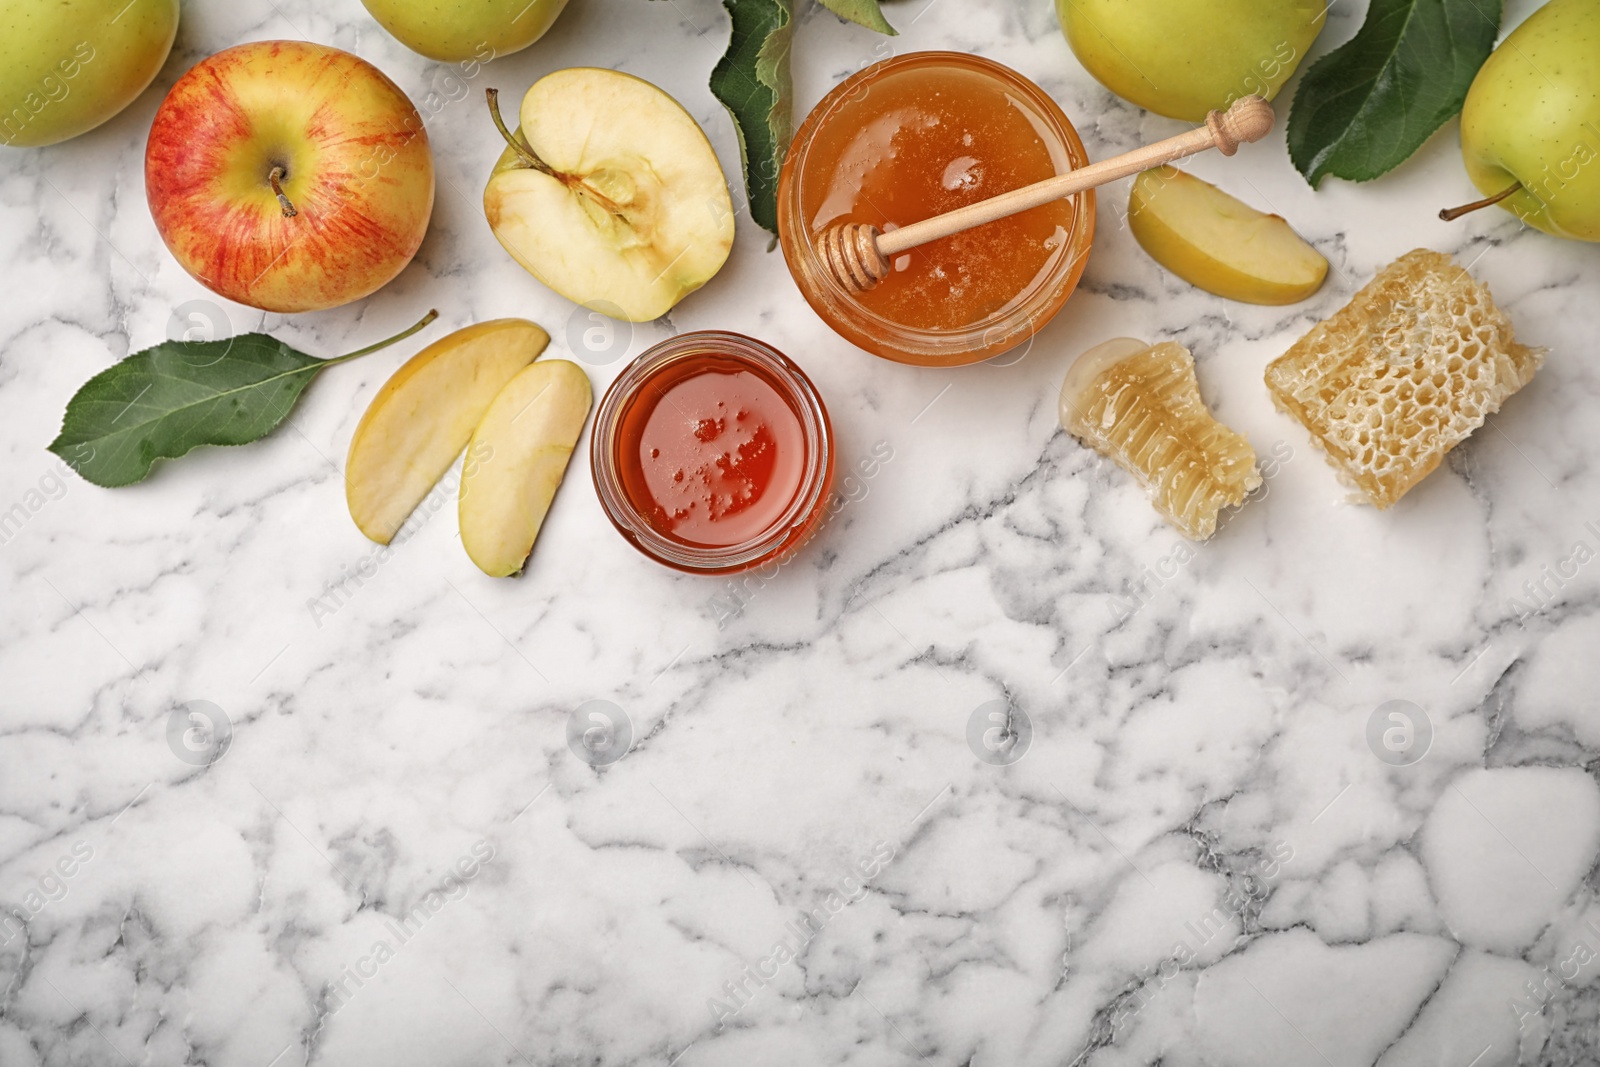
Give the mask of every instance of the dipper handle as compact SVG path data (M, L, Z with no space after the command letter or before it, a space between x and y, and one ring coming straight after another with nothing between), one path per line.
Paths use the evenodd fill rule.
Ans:
M890 259L904 251L1110 182L1168 162L1214 148L1231 157L1240 144L1260 140L1273 128L1275 117L1269 102L1254 94L1235 101L1226 112L1210 111L1204 126L1102 161L884 233L870 224L848 223L834 226L819 236L819 255L841 285L855 292L872 288L891 272Z

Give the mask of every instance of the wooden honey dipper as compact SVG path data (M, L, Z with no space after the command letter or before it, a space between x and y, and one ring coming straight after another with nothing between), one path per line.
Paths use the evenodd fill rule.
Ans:
M835 280L849 292L862 292L872 288L890 274L892 258L910 249L1214 147L1230 157L1241 144L1260 140L1273 128L1275 117L1270 104L1257 94L1239 98L1224 112L1211 110L1204 126L1132 151L886 232L871 224L845 223L830 227L817 238L818 254Z

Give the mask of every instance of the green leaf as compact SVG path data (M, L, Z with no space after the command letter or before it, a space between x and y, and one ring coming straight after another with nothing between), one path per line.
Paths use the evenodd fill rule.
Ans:
M48 447L91 483L112 488L144 480L157 459L179 457L201 444L240 445L262 438L283 421L314 376L326 367L375 351L417 332L437 316L432 311L421 322L393 338L346 356L324 360L305 355L262 333L252 333L217 341L170 341L136 353L89 379L69 401L60 435Z
M790 51L793 28L793 0L723 0L733 24L728 48L711 73L710 86L713 95L729 109L738 134L748 202L753 220L770 232L777 232L777 189L779 174L792 133Z
M880 9L879 0L820 0L821 4L834 14L869 29L888 35L897 35L897 31L889 24Z
M1372 0L1364 24L1352 40L1319 60L1302 78L1289 117L1287 139L1292 162L1314 188L1326 174L1359 182L1374 179L1399 165L1461 108L1472 79L1493 48L1501 15L1501 0Z

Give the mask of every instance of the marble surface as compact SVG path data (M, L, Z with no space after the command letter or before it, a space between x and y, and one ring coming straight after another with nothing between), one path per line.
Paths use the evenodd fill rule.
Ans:
M631 355L676 331L719 326L756 334L795 356L820 385L837 429L842 478L837 513L806 553L775 573L735 583L672 574L634 553L605 523L578 458L522 579L485 579L460 550L449 478L394 551L380 554L347 519L340 467L355 419L410 346L329 372L279 433L248 449L199 452L117 492L79 482L44 450L75 387L114 360L182 330L267 330L317 355L352 350L439 307L444 328L507 314L534 317L568 349L573 307L518 270L491 238L477 202L498 142L478 102L486 84L516 95L541 74L574 63L620 67L666 87L701 121L730 172L738 153L731 123L704 85L728 31L716 0L576 0L545 41L466 80L401 48L352 0L186 0L180 40L155 89L98 132L50 150L6 153L0 175L0 514L0 1064L417 1065L471 1064L1494 1065L1595 1063L1600 1036L1600 789L1600 563L1596 249L1539 235L1499 211L1444 225L1433 211L1468 197L1453 122L1404 168L1370 186L1305 187L1274 138L1191 169L1291 219L1333 262L1329 284L1307 304L1279 309L1233 305L1186 287L1148 261L1120 222L1126 183L1101 196L1098 237L1080 292L1026 350L958 373L893 366L848 347L814 318L746 214L725 272L663 320L627 331L590 376L603 388ZM426 112L442 178L431 232L416 262L376 297L339 311L283 318L213 299L164 252L142 198L142 140L162 90L202 55L243 40L301 36L354 51L387 70ZM1456 253L1550 358L1533 384L1391 513L1352 505L1299 426L1271 409L1261 369L1387 262L1417 245ZM1207 401L1273 462L1265 489L1205 547L1188 549L1121 472L1060 432L1054 392L1071 356L1127 333L1190 346ZM793 53L800 113L858 66L912 48L971 50L1019 68L1059 99L1098 158L1180 128L1113 99L1076 65L1044 0L896 0L888 40L805 6ZM1334 5L1318 54L1354 33L1361 3ZM1008 712L1026 751L986 747Z

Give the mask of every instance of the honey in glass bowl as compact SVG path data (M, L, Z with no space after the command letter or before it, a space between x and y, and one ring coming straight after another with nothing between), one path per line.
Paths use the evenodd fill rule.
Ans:
M661 564L689 573L732 574L788 558L819 527L831 492L833 465L832 429L820 395L803 371L780 352L752 338L719 330L684 333L650 348L618 376L600 403L591 440L591 463L597 494L610 521L635 548Z
M1087 155L1074 128L1056 104L1031 82L1003 65L975 56L946 52L921 52L895 57L867 68L842 82L819 103L796 133L781 173L778 197L780 242L789 268L808 303L837 333L869 352L904 363L945 366L979 362L1027 340L1060 309L1076 285L1092 242L1095 200L1092 190L922 245L894 258L889 276L866 293L851 293L833 279L815 245L820 233L845 222L871 223L887 231L1087 165Z

